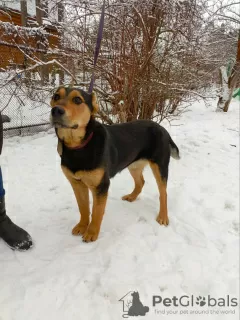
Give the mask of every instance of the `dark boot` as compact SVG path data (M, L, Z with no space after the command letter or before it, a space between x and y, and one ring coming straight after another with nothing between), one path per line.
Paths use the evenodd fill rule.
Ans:
M6 214L4 197L0 197L0 238L1 238L6 242L8 246L14 250L18 250L23 251L28 250L32 245L32 240L30 236L26 231L14 224Z

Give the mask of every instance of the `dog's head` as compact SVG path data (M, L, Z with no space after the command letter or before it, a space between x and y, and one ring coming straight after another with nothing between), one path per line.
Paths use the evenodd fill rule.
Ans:
M52 108L51 111L50 120L52 124L55 128L76 129L85 127L88 123L92 115L96 113L98 109L97 101L95 93L89 94L79 88L73 87L65 87L63 86L58 88L52 97L50 104Z
M134 292L131 294L133 298L133 300L139 300L139 293L138 292Z

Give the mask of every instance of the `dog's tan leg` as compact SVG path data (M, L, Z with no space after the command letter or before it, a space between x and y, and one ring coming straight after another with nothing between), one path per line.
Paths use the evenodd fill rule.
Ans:
M167 226L169 223L168 215L167 202L167 182L166 180L162 178L159 167L156 163L150 163L150 165L157 183L160 195L160 210L159 214L156 219L159 224Z
M64 168L62 168L63 171L65 175L69 181L73 189L77 202L80 214L80 221L72 230L72 234L77 235L83 235L87 229L89 224L90 209L89 206L89 190L87 186L82 182L73 178L69 173L69 171Z
M134 189L131 194L128 194L122 197L122 200L125 200L130 202L134 201L141 192L145 182L142 173L144 168L147 164L147 162L145 161L138 161L136 162L131 164L128 168L130 173L134 180L135 185Z
M94 241L97 240L99 234L102 221L106 205L107 199L107 193L102 194L104 195L99 195L97 191L97 189L92 189L93 200L92 219L92 220L87 230L84 234L82 239L86 242Z
M76 199L78 204L80 215L80 221L72 230L72 234L75 235L83 235L87 229L89 224L90 209L89 208L89 192L88 188L84 183L80 181L76 181L71 183Z

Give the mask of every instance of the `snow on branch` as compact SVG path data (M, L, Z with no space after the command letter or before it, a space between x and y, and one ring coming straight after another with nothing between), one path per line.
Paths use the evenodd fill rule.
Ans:
M5 34L8 35L15 35L16 33L20 36L26 37L27 36L46 36L51 35L53 34L49 34L42 26L38 27L25 27L12 24L14 23L4 22L0 21L0 27Z
M46 62L40 61L33 65L23 70L16 70L15 74L14 75L10 75L10 77L6 79L6 80L2 86L4 86L8 84L16 78L23 73L25 73L29 71L32 71L37 68L44 66L50 65L54 65L54 64L58 66L68 74L69 74L74 82L77 83L77 80L68 69L67 69L58 61L54 59Z

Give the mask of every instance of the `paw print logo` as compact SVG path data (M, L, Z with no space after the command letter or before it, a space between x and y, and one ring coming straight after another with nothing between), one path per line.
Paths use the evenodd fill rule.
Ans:
M200 296L196 298L196 304L202 307L206 304L206 298L201 296Z

